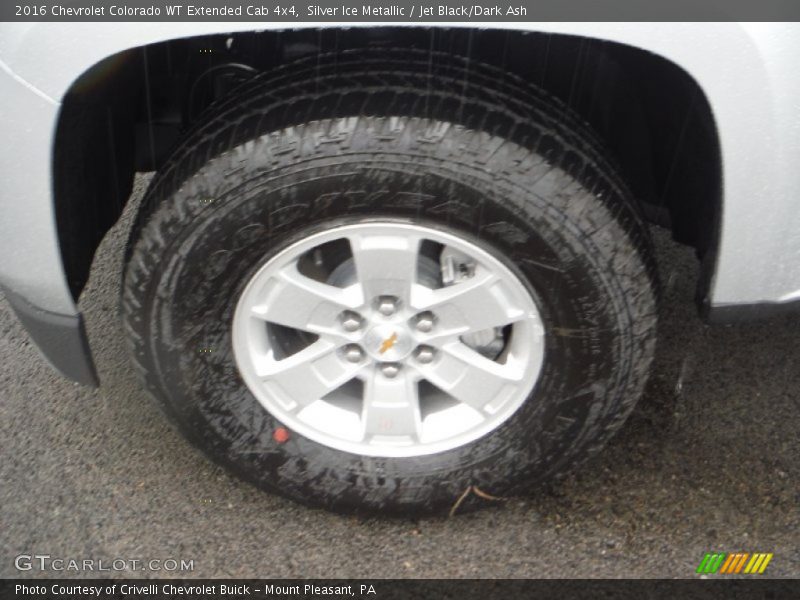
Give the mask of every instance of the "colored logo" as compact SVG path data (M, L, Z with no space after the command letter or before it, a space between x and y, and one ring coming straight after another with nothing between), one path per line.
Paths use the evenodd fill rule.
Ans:
M396 332L389 337L383 341L379 350L379 354L383 354L392 348L398 340L398 336Z
M703 574L763 574L772 558L774 553L706 553L700 564L697 568L696 573Z

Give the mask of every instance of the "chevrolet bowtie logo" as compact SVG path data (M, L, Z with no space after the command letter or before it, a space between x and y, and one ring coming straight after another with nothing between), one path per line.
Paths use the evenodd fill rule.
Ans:
M383 354L389 350L394 346L398 339L397 333L395 332L388 338L383 341L380 347L379 352L381 354Z

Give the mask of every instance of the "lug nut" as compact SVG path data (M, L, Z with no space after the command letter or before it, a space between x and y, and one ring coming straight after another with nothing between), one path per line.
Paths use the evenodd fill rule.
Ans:
M344 347L344 355L347 361L354 363L358 363L363 359L364 353L360 346L352 344Z
M426 311L417 315L415 325L417 330L424 333L429 333L433 328L435 323L435 319L434 315L430 312Z
M416 351L415 354L417 361L423 364L428 364L432 362L435 356L435 351L432 347L428 346L419 346Z
M362 319L359 314L352 311L345 311L341 314L340 318L342 326L347 332L354 332L361 328L362 323Z
M383 315L387 317L393 315L396 311L398 302L396 297L390 296L381 296L378 300L377 310Z
M399 372L400 366L394 363L383 363L380 368L383 375L388 378L394 378Z

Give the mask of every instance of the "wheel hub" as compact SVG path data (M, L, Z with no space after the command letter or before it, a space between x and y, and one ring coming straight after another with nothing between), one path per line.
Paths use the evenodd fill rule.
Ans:
M377 362L395 362L404 360L410 355L414 347L414 341L406 327L396 324L380 324L370 329L364 337L364 343L367 353Z
M326 446L362 455L404 457L430 454L462 446L496 429L526 402L538 378L544 356L544 331L534 299L513 268L474 242L438 229L396 222L370 222L340 227L310 236L276 254L251 277L238 302L233 321L234 359L246 384L260 404L286 427ZM474 340L487 340L492 352L484 352Z

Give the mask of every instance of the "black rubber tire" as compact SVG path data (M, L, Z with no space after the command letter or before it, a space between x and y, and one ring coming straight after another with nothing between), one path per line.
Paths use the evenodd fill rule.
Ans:
M383 51L324 56L261 76L207 114L151 183L132 234L122 298L124 321L134 360L148 388L182 432L212 458L254 483L302 502L337 510L375 510L404 513L449 509L472 486L495 497L516 494L594 453L620 427L644 389L655 345L656 283L649 237L635 204L594 138L565 107L538 90L489 68L456 58ZM409 459L365 457L334 450L293 433L286 444L272 440L279 423L250 394L234 364L230 336L232 315L240 292L253 271L286 245L334 225L371 219L400 220L431 224L477 240L515 265L533 289L547 328L545 362L533 395L506 423L481 439L455 450Z

